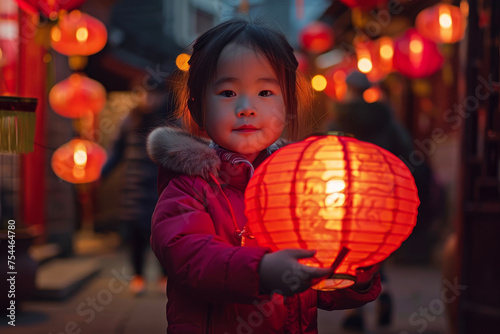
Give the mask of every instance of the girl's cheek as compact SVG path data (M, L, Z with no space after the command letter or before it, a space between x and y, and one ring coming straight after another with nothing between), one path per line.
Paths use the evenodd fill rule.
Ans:
M273 111L270 121L270 125L269 128L275 133L281 133L283 130L285 126L285 110L279 111L278 109L274 109L274 113Z

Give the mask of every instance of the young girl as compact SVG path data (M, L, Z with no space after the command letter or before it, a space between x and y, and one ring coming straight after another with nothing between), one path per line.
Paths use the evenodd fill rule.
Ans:
M314 282L332 273L330 268L310 268L299 263L298 259L314 256L314 251L291 249L274 252L262 247L248 245L244 207L244 190L256 167L275 150L279 148L279 140L284 132L292 141L300 135L300 127L305 124L301 111L307 101L303 100L305 87L300 85L297 74L297 62L292 48L282 34L268 27L235 18L216 26L199 37L194 43L188 76L178 96L187 131L165 127L157 129L149 135L148 150L151 157L160 166L158 189L160 196L152 220L152 249L168 273L167 298L168 333L317 333L317 307L329 310L357 307L375 299L380 291L380 281L375 268L360 272L355 285L351 288L329 292L321 292L309 288ZM208 135L211 142L194 135ZM247 242L242 247L242 237Z

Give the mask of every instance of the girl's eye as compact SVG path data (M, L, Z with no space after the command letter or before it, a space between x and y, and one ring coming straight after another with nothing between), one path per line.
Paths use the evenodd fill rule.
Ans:
M266 97L272 95L272 92L269 90L264 90L260 92L259 95L259 96L263 96Z
M229 90L225 90L223 91L219 94L225 97L232 97L236 96L235 92Z

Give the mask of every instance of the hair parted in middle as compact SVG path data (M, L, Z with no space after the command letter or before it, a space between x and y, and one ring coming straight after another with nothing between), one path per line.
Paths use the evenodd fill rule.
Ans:
M175 83L178 103L177 116L182 119L187 130L195 135L206 136L204 131L206 106L206 94L207 88L215 76L219 57L223 49L231 43L253 48L258 52L263 53L274 71L280 85L286 111L286 120L287 124L284 137L289 140L296 140L312 132L310 124L312 93L310 86L301 73L297 70L298 64L293 48L282 33L276 29L259 21L251 21L235 17L212 28L201 35L194 41L191 56L189 62L189 71L181 73Z

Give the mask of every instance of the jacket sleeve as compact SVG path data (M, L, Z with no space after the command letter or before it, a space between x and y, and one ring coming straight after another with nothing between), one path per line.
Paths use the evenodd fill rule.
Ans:
M333 310L338 310L356 308L375 300L381 292L380 274L378 272L373 279L373 284L370 290L365 293L360 293L350 288L342 289L331 291L318 291L318 308L330 311Z
M203 196L194 184L196 179L191 177L176 177L170 181L166 188L162 191L152 219L151 245L154 252L169 276L169 280L173 280L193 293L210 300L244 303L251 303L259 294L259 282L258 267L261 259L268 249L260 247L248 247L234 246L215 234L214 224L210 216L205 209Z

